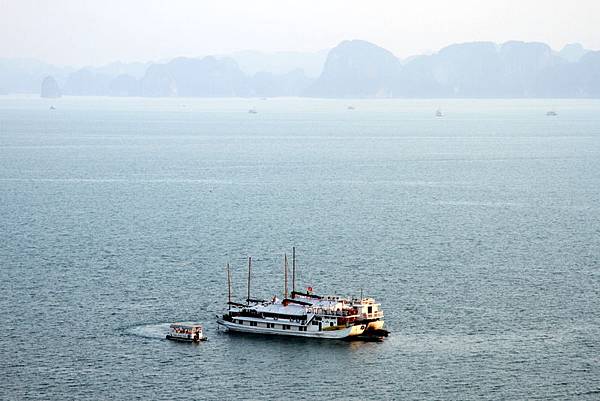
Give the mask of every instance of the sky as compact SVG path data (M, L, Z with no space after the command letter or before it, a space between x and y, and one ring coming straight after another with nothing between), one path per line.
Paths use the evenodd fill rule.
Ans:
M367 1L343 0L251 0L234 1L174 0L165 1L149 0L0 0L0 57L17 58L34 58L60 65L99 65L118 60L126 62L163 60L177 56L201 56L211 54L225 54L242 50L311 52L333 47L343 40L354 39L367 40L385 48L402 58L417 54L432 53L452 43L475 41L490 41L501 43L510 40L541 41L558 50L568 43L578 42L591 49L600 49L600 0L505 0L501 1L469 0Z

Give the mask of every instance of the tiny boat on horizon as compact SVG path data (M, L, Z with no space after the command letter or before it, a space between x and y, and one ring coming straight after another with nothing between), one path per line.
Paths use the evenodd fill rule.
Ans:
M437 109L435 115L437 117L442 117L444 116L442 111L441 109Z
M256 114L258 113L257 110L253 109L249 109L248 112L250 114Z
M166 339L174 341L191 342L196 342L205 341L208 339L203 333L203 328L201 324L197 323L178 322L170 325L169 332L166 336Z
M553 110L551 110L547 112L546 115L547 116L556 116L559 114Z

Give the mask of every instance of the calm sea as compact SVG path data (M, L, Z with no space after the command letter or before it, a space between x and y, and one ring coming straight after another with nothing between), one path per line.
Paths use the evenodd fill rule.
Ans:
M55 100L0 96L0 399L324 399L600 399L600 100L438 100L170 99L64 98ZM254 256L252 296L269 297L283 292L283 253L297 247L299 289L310 285L319 293L366 294L382 302L391 336L382 343L314 341L232 335L217 331L215 319L227 299L225 263L233 264L234 296L245 297L246 256ZM170 322L192 319L204 323L210 342L195 345L172 343L163 339ZM439 107L446 116L433 116ZM553 108L557 117L545 116Z

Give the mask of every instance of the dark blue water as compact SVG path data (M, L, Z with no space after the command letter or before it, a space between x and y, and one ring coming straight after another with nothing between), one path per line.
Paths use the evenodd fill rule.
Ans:
M32 98L0 98L0 399L307 399L600 399L600 101L460 100L426 101L381 100L353 101L356 111L347 110L348 101L287 99L261 101L250 99L218 100L67 98L51 101ZM364 293L382 301L391 335L384 343L335 342L248 337L217 332L214 320L227 299L225 263L234 265L234 295L244 298L246 256L254 257L253 295L264 298L283 291L282 257L295 244L298 254L299 286L312 286L318 293ZM169 322L192 319L205 323L210 341L199 345L178 344L162 340ZM446 112L443 119L432 117L439 106ZM548 109L556 109L558 117L544 116Z

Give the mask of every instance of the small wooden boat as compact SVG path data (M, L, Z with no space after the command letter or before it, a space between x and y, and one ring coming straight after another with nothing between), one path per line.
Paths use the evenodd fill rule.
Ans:
M166 336L166 339L176 341L191 342L195 342L206 341L207 337L203 333L203 328L201 324L195 323L183 323L174 323L170 325L169 332Z

